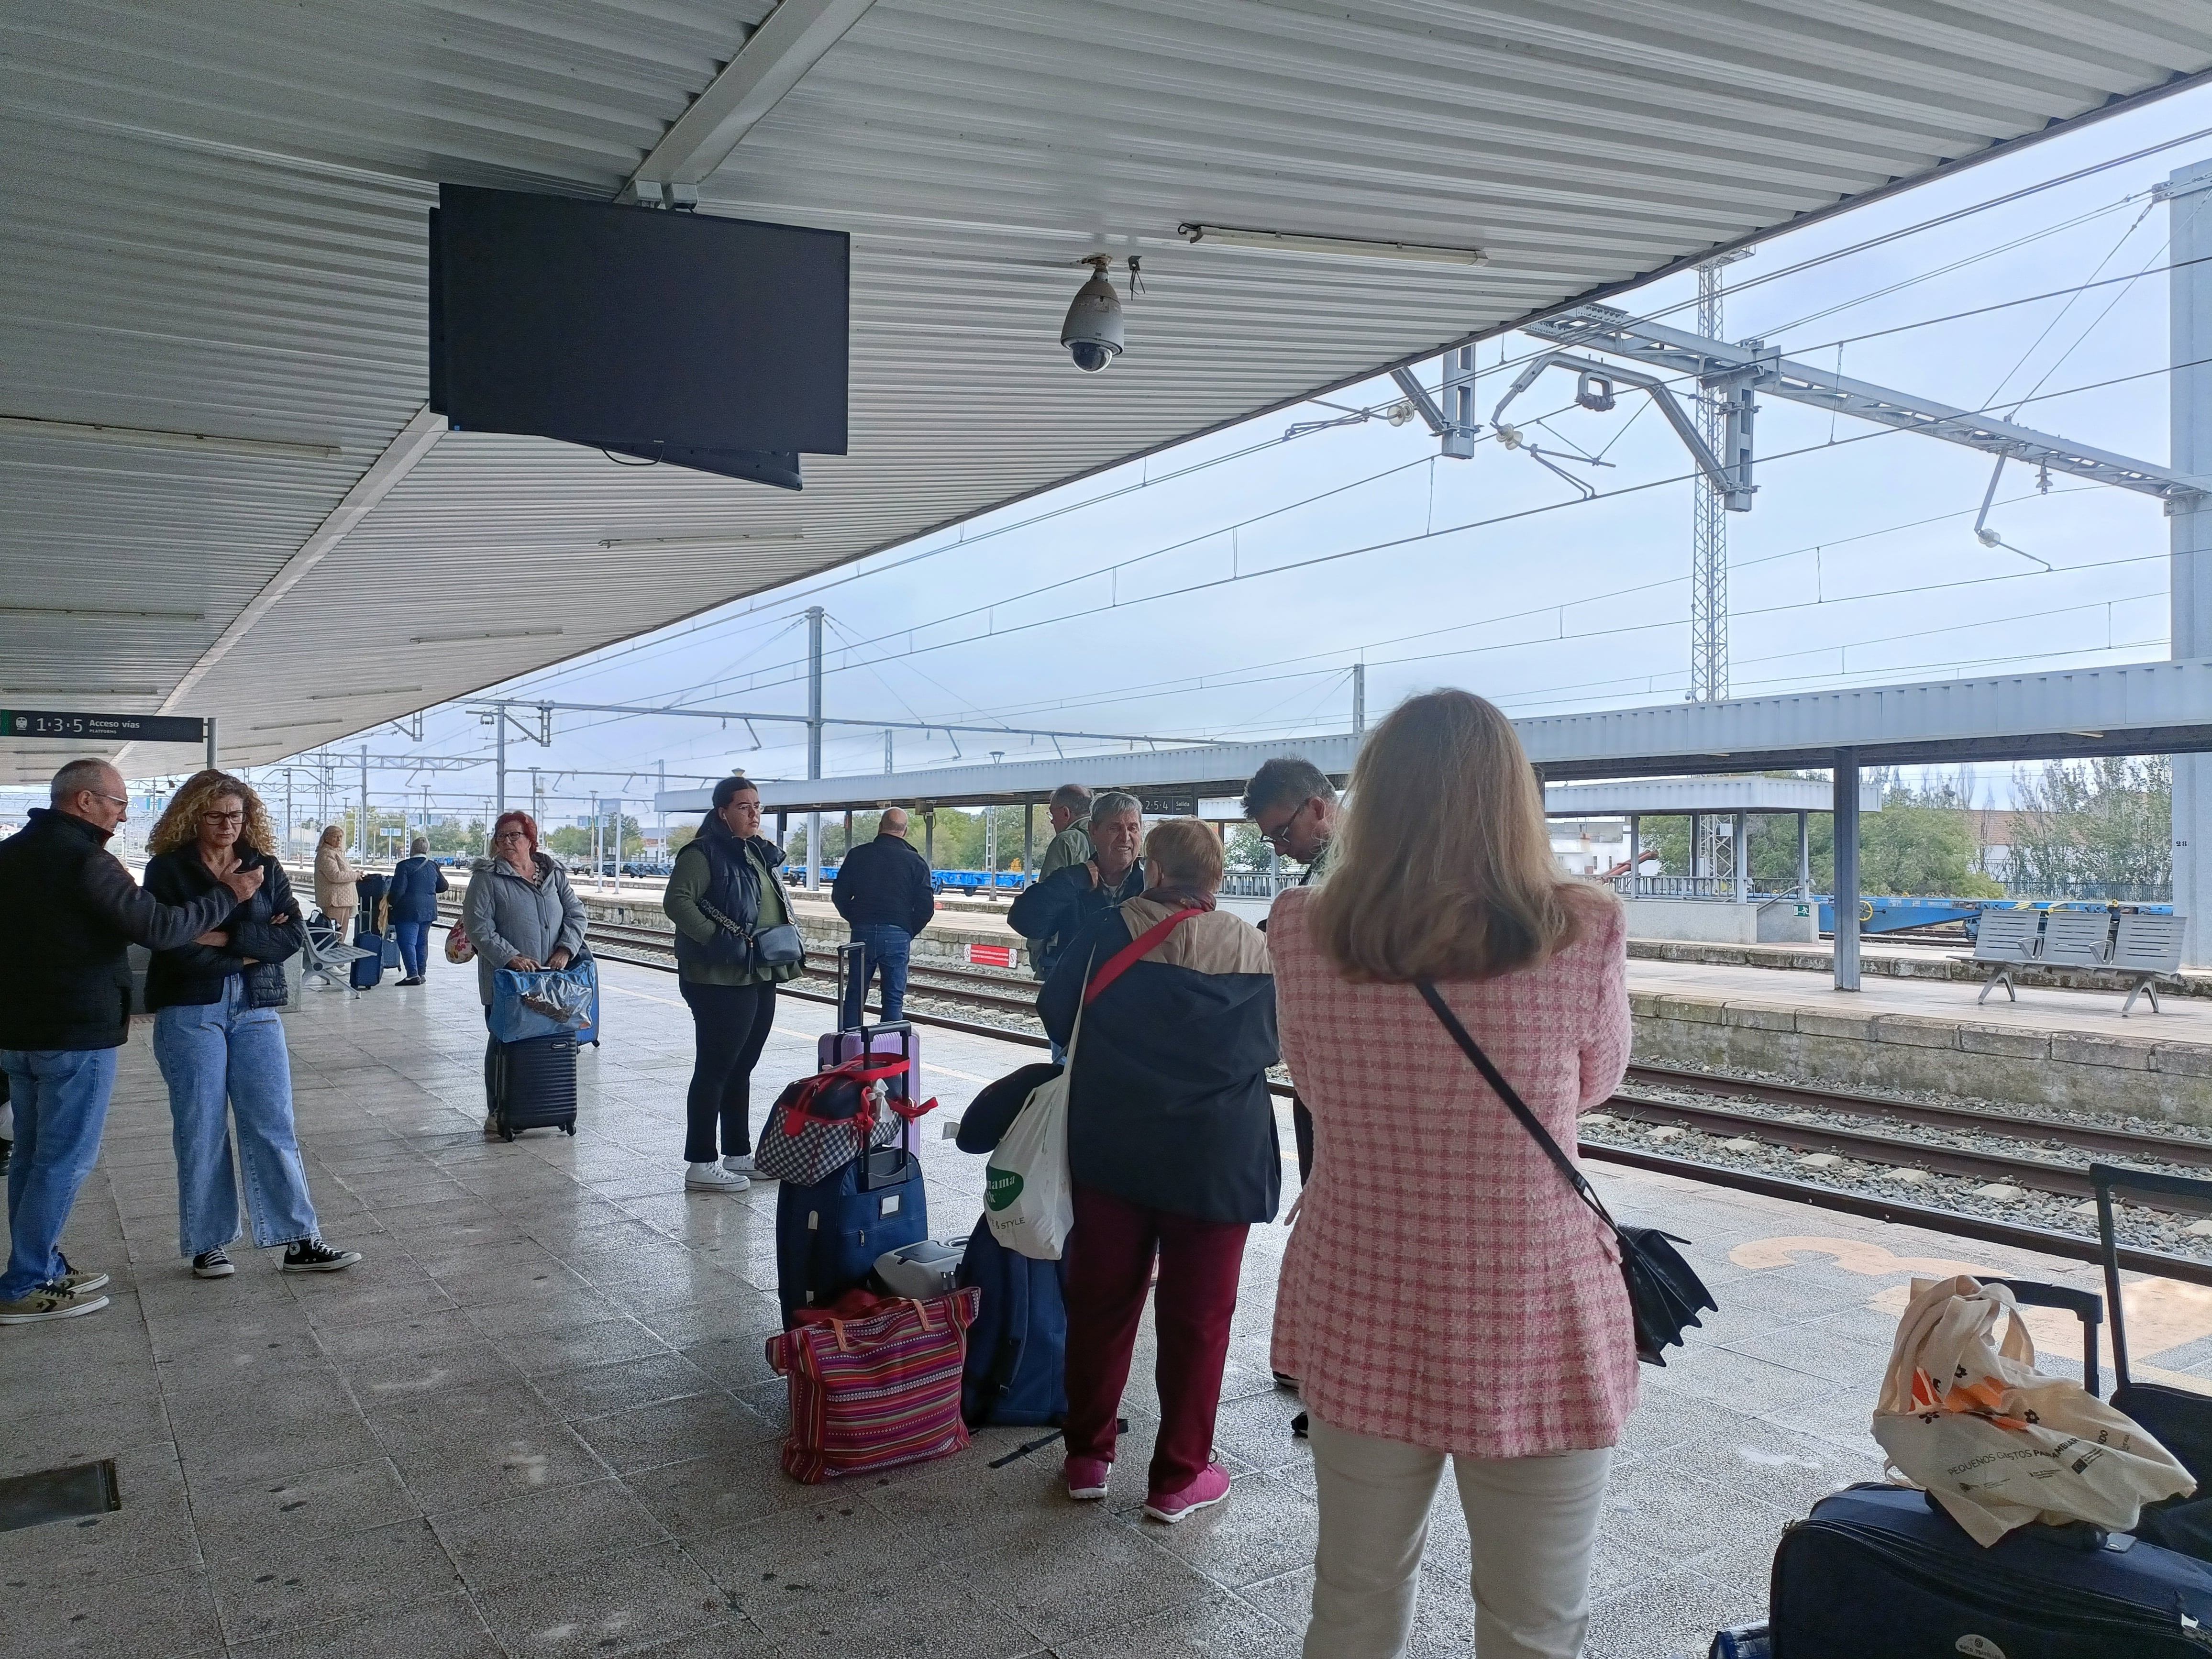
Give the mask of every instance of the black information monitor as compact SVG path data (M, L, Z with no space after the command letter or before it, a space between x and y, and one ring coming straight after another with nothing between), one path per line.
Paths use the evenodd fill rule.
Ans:
M0 738L43 738L95 743L152 742L201 744L206 740L206 723L202 718L96 712L0 710Z

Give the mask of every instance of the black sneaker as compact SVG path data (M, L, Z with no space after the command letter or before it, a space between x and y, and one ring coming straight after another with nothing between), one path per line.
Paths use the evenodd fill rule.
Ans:
M1291 1419L1291 1431L1294 1438L1309 1439L1310 1414L1303 1410Z
M191 1267L194 1276L204 1279L215 1279L234 1274L235 1267L223 1248L219 1247L195 1255Z
M282 1265L282 1271L324 1273L339 1271L363 1260L360 1251L334 1250L318 1237L294 1242L288 1249Z

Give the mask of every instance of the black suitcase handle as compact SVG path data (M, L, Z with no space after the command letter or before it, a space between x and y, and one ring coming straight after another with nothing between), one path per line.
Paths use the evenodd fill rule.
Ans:
M2094 1188L2101 1255L2109 1309L2116 1391L2131 1387L2120 1282L2120 1253L2113 1213L2113 1194L2124 1190L2154 1193L2192 1200L2197 1205L2212 1210L2212 1180L2162 1174L2094 1162L2088 1170Z
M1978 1276L1978 1283L2006 1285L2018 1304L2064 1310L2074 1312L2084 1328L2084 1389L2094 1397L2099 1396L2098 1329L2104 1321L2105 1298L2096 1292L2043 1282Z

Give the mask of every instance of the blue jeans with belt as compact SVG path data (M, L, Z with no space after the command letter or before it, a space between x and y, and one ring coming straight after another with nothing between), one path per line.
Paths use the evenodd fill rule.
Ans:
M58 1245L78 1191L96 1161L117 1067L118 1048L78 1050L0 1050L0 1067L7 1073L15 1119L13 1154L7 1176L10 1250L4 1273L0 1273L0 1301L16 1301L66 1271Z
M234 1117L256 1245L265 1249L319 1236L295 1128L289 1057L278 1010L246 1007L243 976L225 979L222 1000L211 1005L164 1007L156 1013L152 1048L169 1090L180 1198L180 1252L189 1258L228 1244L242 1237L229 1126Z
M913 935L896 924L854 924L851 927L851 938L864 946L863 966L855 981L848 984L841 1024L848 1029L860 1024L867 986L879 970L882 981L883 1022L902 1020Z

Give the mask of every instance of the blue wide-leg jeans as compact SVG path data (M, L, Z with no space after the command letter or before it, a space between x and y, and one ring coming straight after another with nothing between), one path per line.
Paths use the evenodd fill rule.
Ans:
M0 1301L17 1301L66 1271L58 1244L80 1188L96 1161L117 1067L117 1048L73 1050L0 1050L0 1066L8 1075L15 1121L12 1160L7 1172L10 1252L4 1273L0 1273Z
M242 975L226 978L222 1000L210 1005L165 1007L155 1015L153 1049L169 1090L180 1198L180 1252L191 1258L240 1238L237 1172L234 1166L229 1126L234 1116L256 1245L269 1248L319 1236L295 1128L289 1057L278 1010L246 1008Z

